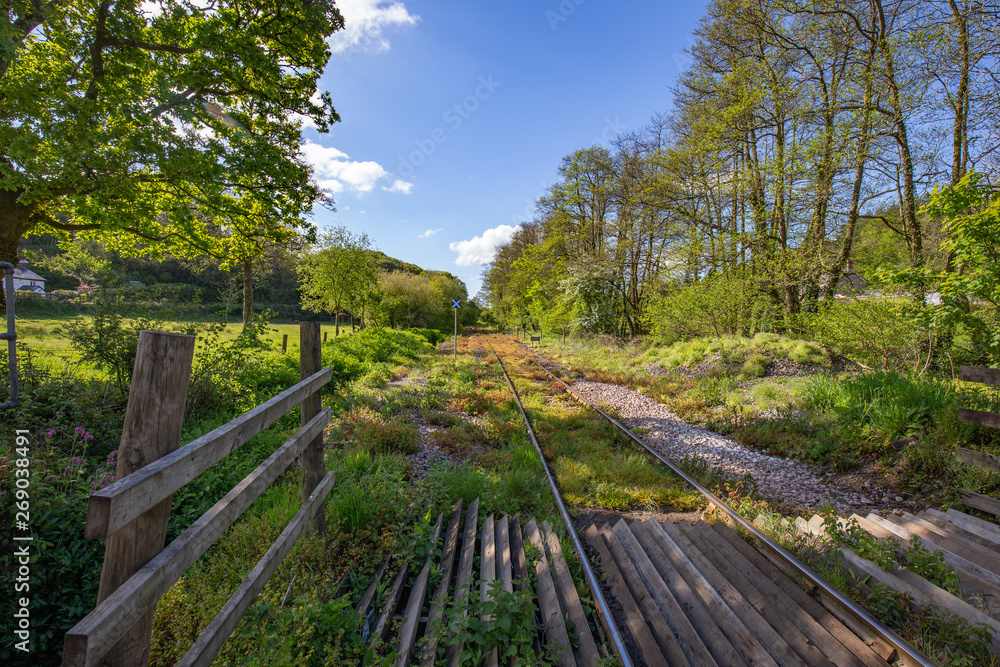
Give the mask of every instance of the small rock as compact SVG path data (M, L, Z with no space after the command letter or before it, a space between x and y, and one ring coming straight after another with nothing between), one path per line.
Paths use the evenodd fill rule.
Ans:
M901 496L897 496L899 495L895 496L895 501L898 502L903 502L904 500L905 499Z

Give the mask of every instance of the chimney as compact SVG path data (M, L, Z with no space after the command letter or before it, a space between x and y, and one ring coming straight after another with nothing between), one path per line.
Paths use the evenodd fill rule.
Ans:
M21 259L18 263L18 268L27 269L30 262L26 259Z
M846 272L848 273L852 273L853 271L853 263L851 259L848 259L846 265Z

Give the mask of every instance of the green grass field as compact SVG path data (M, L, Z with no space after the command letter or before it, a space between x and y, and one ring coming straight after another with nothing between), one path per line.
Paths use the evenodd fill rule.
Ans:
M82 364L80 354L73 349L68 338L60 330L74 317L22 318L17 319L18 349L20 359L26 359L30 356L31 362L40 368L55 370L68 366L75 367L80 377L105 377L89 364ZM277 347L281 346L284 335L288 335L288 353L297 355L299 347L299 323L269 324L265 337ZM213 322L207 321L166 321L163 330L177 333L189 331L194 327L203 327ZM237 337L242 330L242 323L228 323L219 336L221 341L229 341ZM333 340L336 327L331 323L321 323L321 335ZM340 336L352 336L351 327L341 325ZM197 333L199 340L206 338L206 333ZM89 320L91 316L79 316Z

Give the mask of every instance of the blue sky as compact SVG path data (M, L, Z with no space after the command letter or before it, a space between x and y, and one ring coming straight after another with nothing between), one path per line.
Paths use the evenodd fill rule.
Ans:
M366 232L384 253L426 268L453 272L467 283L471 297L479 290L483 263L490 261L495 244L507 240L517 224L531 218L534 200L555 180L561 158L579 148L603 142L619 132L641 128L654 113L670 110L670 86L687 61L685 52L705 3L644 0L557 0L534 2L511 0L339 0L348 27L331 39L333 55L321 80L342 119L326 136L306 128L305 156L315 165L317 179L334 194L337 211L316 210L314 221L322 228L341 224L355 232Z

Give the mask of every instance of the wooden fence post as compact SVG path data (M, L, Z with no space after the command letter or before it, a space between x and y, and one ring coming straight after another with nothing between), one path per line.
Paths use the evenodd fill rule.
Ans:
M327 337L328 333L329 332L325 331L323 333L323 341L324 343L327 342Z
M306 503L313 491L320 483L324 475L323 436L321 432L303 451L301 455L302 481L302 503ZM300 322L300 379L304 379L319 371L322 365L320 335L320 324L316 322ZM302 401L300 410L301 414L301 424L304 425L321 410L321 395L319 389ZM312 524L314 530L321 534L325 531L325 508L320 507Z
M120 479L171 452L179 446L195 343L195 336L141 330L139 340L118 456L116 475ZM111 535L107 540L97 602L102 602L163 549L172 501L172 494ZM149 662L151 628L154 609L150 608L106 655L104 665L118 666L145 665Z
M283 336L282 343L282 353L284 354L287 352L288 334L284 334Z

